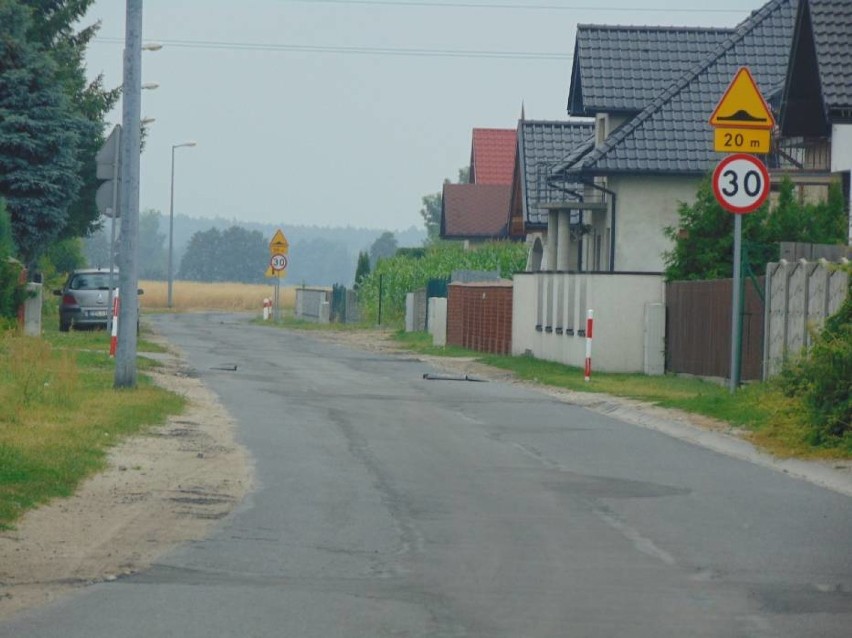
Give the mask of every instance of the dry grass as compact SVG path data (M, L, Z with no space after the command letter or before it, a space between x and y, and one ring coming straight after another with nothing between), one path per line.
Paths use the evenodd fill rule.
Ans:
M138 388L132 392L113 389L113 365L104 348L98 351L91 346L99 343L100 335L90 331L77 340L78 346L66 342L58 349L46 339L21 336L13 332L0 335L0 530L7 528L26 510L55 497L71 494L82 479L104 467L107 448L124 437L138 432L146 426L163 422L167 415L179 413L185 404L182 398L163 389L154 387L146 377L140 375Z
M186 312L215 310L230 311L255 311L260 315L264 298L274 299L274 285L231 283L207 283L184 281L174 281L173 286L173 310ZM145 290L141 301L143 310L165 310L167 306L167 283L162 281L141 281L139 285ZM286 287L282 286L280 290L280 302L282 310L295 308L295 295L296 287Z

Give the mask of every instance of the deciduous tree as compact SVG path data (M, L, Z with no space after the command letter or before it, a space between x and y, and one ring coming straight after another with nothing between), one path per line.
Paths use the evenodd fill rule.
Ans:
M222 231L214 227L207 231L196 232L190 240L180 266L178 276L183 279L199 281L256 283L263 281L269 257L267 241L259 231L249 231L236 225Z
M395 254L398 247L397 240L392 232L386 231L374 241L369 250L371 266L374 269L379 260L384 258L391 257Z

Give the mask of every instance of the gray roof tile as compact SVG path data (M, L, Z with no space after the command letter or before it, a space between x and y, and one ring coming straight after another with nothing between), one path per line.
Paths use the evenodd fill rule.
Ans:
M677 78L710 53L727 37L731 35L732 30L688 27L641 27L590 25L577 26L574 60L569 95L568 111L572 116L592 115L597 112L639 112Z
M809 0L809 4L814 38L817 53L823 98L828 111L852 108L852 0Z
M615 131L598 147L568 170L591 173L641 172L702 174L708 172L723 156L712 149L712 130L708 122L711 113L739 68L747 65L765 97L782 86L786 73L798 0L771 0L739 25L708 58L696 65L659 95L640 113Z
M587 121L535 121L523 120L519 123L518 142L522 172L522 191L525 220L527 224L544 224L547 220L547 211L536 207L537 202L542 201L543 193L539 193L539 170L570 157L577 147L587 143L594 134L594 124Z

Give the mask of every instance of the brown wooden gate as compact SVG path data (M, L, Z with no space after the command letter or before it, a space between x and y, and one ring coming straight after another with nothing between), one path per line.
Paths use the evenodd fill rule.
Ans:
M733 279L726 280L669 282L666 286L667 319L666 324L666 369L671 372L692 374L702 376L730 378L732 290ZM745 281L741 377L744 381L762 379L763 338L764 332L764 305L753 282ZM762 289L765 283L762 277L757 280Z

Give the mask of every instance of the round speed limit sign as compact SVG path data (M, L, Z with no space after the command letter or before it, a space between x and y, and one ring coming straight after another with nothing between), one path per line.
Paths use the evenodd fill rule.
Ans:
M286 269L288 264L288 260L286 255L280 254L273 254L270 260L270 266L272 270L277 272Z
M739 153L729 156L722 160L714 171L712 181L715 196L724 209L736 214L744 214L753 212L761 206L767 199L770 188L770 178L766 166L757 158L751 155Z

